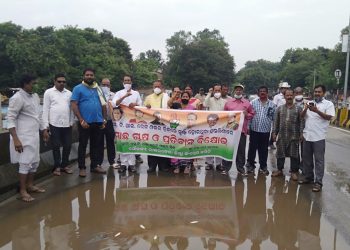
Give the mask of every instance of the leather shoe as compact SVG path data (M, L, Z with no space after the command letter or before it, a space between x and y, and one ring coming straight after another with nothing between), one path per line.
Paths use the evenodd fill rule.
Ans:
M91 169L91 172L95 173L104 174L106 173L106 170L105 170L100 166L99 165L93 169Z

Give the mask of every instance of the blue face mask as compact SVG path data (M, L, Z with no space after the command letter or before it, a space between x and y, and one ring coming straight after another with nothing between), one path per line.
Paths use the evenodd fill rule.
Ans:
M316 103L320 103L323 99L323 97L315 97L314 99Z

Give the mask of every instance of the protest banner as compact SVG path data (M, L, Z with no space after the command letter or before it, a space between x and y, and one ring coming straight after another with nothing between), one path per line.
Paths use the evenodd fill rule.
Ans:
M226 160L231 161L235 159L242 128L244 117L243 112L239 111L204 111L161 109L156 109L136 106L132 109L122 105L118 108L111 108L114 126L116 134L115 140L117 152L131 154L141 154L186 159L205 157L220 157Z

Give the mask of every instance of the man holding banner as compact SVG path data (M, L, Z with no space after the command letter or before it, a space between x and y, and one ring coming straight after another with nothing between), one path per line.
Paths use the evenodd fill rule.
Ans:
M169 96L165 93L163 91L163 86L161 80L158 80L153 83L153 93L147 96L145 100L144 105L148 108L160 108L164 109L168 108L168 106ZM159 170L163 171L167 171L170 165L170 158L166 158L157 156L148 155L148 165L149 167L148 172L155 172L158 165Z
M128 107L132 109L136 106L140 106L142 105L142 101L139 92L131 89L132 81L131 76L129 75L125 75L123 79L123 83L124 89L120 90L121 91L116 92L112 101L113 105L117 106L122 105L128 106ZM135 159L135 155L133 154L121 154L120 157L121 161L121 165L118 171L120 173L124 173L128 167L129 172L136 172Z
M221 96L221 85L219 84L215 84L213 88L210 88L204 102L204 105L208 110L213 111L222 111L224 110L224 106L226 102ZM206 164L207 164L205 168L207 170L212 170L214 167L214 157L207 157L206 160ZM220 158L215 158L216 169L222 171L222 167L221 162L222 164L222 159ZM215 96L211 97L212 93Z
M249 101L243 98L243 94L244 86L241 84L235 84L234 87L234 98L227 101L224 107L224 111L243 111L244 117L244 121L241 135L237 151L236 162L236 166L238 173L243 176L247 176L245 169L244 170L246 151L245 153L246 147L246 139L248 132L248 122L255 116L255 112L251 105ZM231 167L232 163L231 161L223 161L224 171L223 169L222 174L227 174Z

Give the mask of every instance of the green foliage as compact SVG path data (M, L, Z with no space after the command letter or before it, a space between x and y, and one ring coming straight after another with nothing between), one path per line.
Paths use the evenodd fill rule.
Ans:
M117 85L122 77L126 73L130 73L133 64L129 46L124 40L114 37L111 32L104 30L100 33L92 28L81 29L71 26L67 26L62 29L55 30L55 27L39 27L35 29L26 30L10 22L0 24L0 88L13 87L23 73L35 74L38 78L37 92L43 93L47 87L51 85L54 74L61 72L66 73L68 81L68 86L72 87L81 81L83 68L91 67L96 69L96 76L97 80L106 77L110 78L113 85Z
M245 85L245 91L248 93L255 93L258 87L262 85L266 86L270 89L275 89L278 84L279 80L279 74L281 66L280 63L274 63L261 59L257 61L249 61L246 63L244 68L240 70L237 74L237 81Z
M203 87L208 89L213 83L229 83L233 81L234 77L234 68L235 66L233 57L229 54L228 45L224 42L224 38L220 34L218 30L211 31L207 29L205 29L192 36L191 32L180 31L175 33L171 38L167 39L167 50L169 60L165 66L165 81L172 86L190 84L196 89Z

